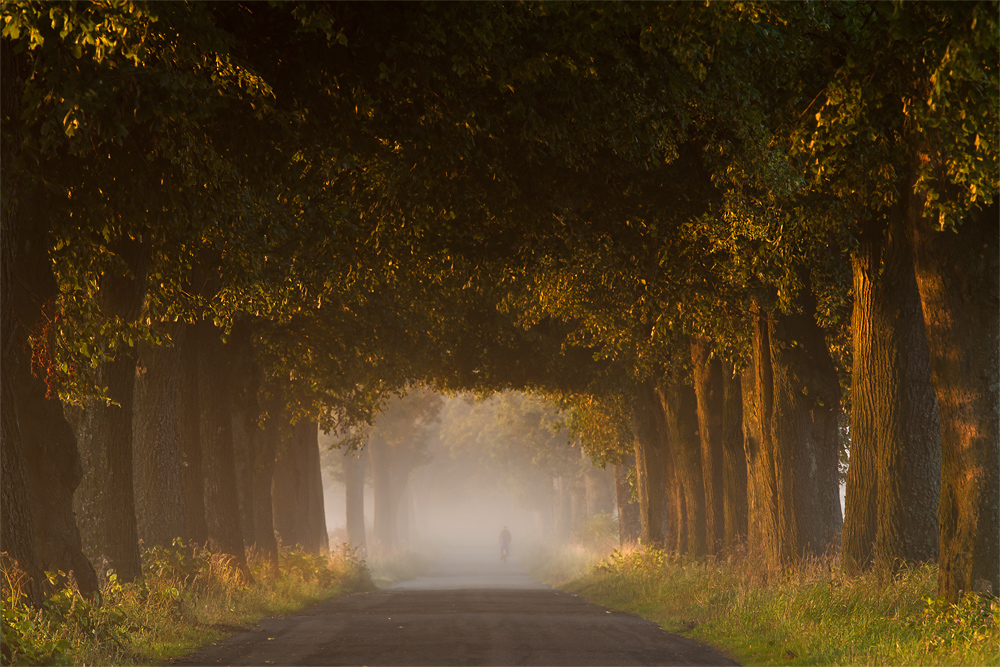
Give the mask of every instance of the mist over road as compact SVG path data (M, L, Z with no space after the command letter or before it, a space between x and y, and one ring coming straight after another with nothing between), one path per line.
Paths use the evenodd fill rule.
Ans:
M729 657L699 642L665 631L653 623L627 613L612 611L536 582L518 565L516 554L504 565L495 550L462 548L445 551L425 576L380 591L342 596L289 616L266 618L255 629L199 651L173 663L185 665L693 665L737 665Z

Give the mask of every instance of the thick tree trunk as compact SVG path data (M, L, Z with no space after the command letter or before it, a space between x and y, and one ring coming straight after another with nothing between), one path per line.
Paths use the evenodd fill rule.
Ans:
M792 514L789 508L779 512L779 506L787 500L787 495L779 494L778 479L775 467L775 447L770 426L773 418L773 384L768 322L766 313L757 308L752 319L751 361L741 375L741 386L743 397L743 415L744 443L747 465L748 521L747 547L752 560L760 560L768 571L777 572L794 560L796 552L795 534L786 522Z
M614 465L614 472L616 499L618 511L620 545L637 542L641 534L641 524L638 503L633 499L631 485L628 478L630 470L634 469L635 463L635 455L630 455L622 463Z
M7 428L17 436L11 442L10 461L11 477L3 477L3 486L10 484L12 518L20 515L17 525L20 531L26 527L27 514L19 513L18 504L25 496L29 503L34 545L30 550L26 543L20 548L23 567L32 568L31 552L42 571L72 571L82 591L88 594L98 590L98 581L93 566L84 554L81 537L73 511L73 496L83 474L76 438L64 415L60 401L31 370L28 331L17 326L30 327L39 337L38 344L45 346L53 344L52 335L45 330L52 317L57 288L48 254L48 218L44 213L44 197L35 189L21 193L17 211L10 211L4 223L5 236L12 225L17 225L17 238L6 238L4 251L5 293L2 306L5 318L3 376L10 384L12 401L3 403L4 419L15 420ZM6 528L12 535L11 546L19 543L22 535L9 523ZM20 474L24 474L28 488L20 490L15 487ZM49 369L42 367L37 371L43 375Z
M881 573L892 574L901 564L935 560L938 553L937 507L940 495L941 457L940 422L933 388L921 306L914 275L913 260L899 208L893 214L885 240L875 231L861 244L862 251L854 260L856 302L853 322L855 378L851 395L857 420L852 425L852 454L848 482L850 523L845 515L845 566L857 570L870 562L873 554L876 567ZM874 495L875 517L864 503L871 503ZM856 454L858 471L852 475ZM863 524L875 518L875 527ZM872 470L872 446L875 464Z
M706 547L708 554L716 554L723 546L726 534L725 519L724 469L723 440L724 412L722 367L719 359L710 359L711 347L710 341L702 337L693 337L691 341L692 373L697 406L698 435L701 449L701 460L705 498Z
M597 468L590 464L590 458L581 448L581 454L584 459L585 472L583 481L585 502L585 517L589 518L602 513L611 513L615 508L614 489L614 481L612 471L605 468Z
M678 554L686 554L688 547L688 535L687 512L684 486L677 474L675 460L671 454L669 447L665 447L667 455L663 456L666 505L665 517L666 521L666 541L665 545L668 551ZM662 430L664 441L667 437L667 429L664 425Z
M120 342L113 360L102 364L98 370L98 383L106 386L112 405L95 400L85 407L77 433L84 474L74 500L85 551L93 562L104 561L116 572L120 581L127 582L142 577L133 478L133 414L137 351L132 347ZM102 276L97 298L105 315L130 324L138 318L146 292L146 274L150 250L138 241L123 239L113 243L113 249L125 266L113 267Z
M15 271L19 256L33 245L23 245L24 237L31 234L31 221L23 219L20 205L25 192L26 176L14 165L20 154L22 139L20 128L22 77L27 75L25 57L13 54L13 40L2 40L0 63L0 110L3 121L3 131L0 140L0 186L2 190L0 217L0 346L2 353L0 360L0 469L0 549L28 576L23 587L29 604L39 608L43 601L42 572L35 543L35 521L32 516L28 474L23 448L29 444L23 440L17 412L17 370L22 363L25 338L17 329L15 307L15 281L21 280ZM59 480L71 482L65 502L71 520L71 497L79 477L79 461L74 440L70 459L61 462L64 467L77 470L76 480ZM76 525L71 521L75 551L84 562ZM43 262L50 279L52 270ZM34 310L38 305L27 302ZM37 253L44 262L45 254ZM36 234L45 228L39 225Z
M211 323L203 322L195 325L194 333L198 364L199 434L204 490L205 521L208 540L224 553L232 556L234 564L240 572L249 577L239 508L232 428L232 413L230 399L232 388L231 351L222 343L219 331Z
M679 479L684 491L686 535L686 553L694 558L703 558L707 553L707 548L705 496L700 441L698 434L697 400L693 388L673 374L659 387L659 398L666 418L667 436L670 446L670 454L674 462L675 476Z
M177 393L174 403L176 407L179 440L182 463L181 478L186 531L191 544L205 545L208 539L206 520L200 417L199 382L199 347L200 343L197 325L180 324L180 374Z
M637 389L631 420L634 440L641 531L640 538L643 544L662 546L665 542L666 536L663 529L666 509L665 500L664 459L665 453L662 435L657 426L657 411L661 410L652 381L640 385Z
M170 545L174 538L187 539L182 478L183 459L181 453L176 404L181 364L181 327L161 327L166 332L173 334L173 345L156 347L140 342L136 377L133 418L133 470L138 536L145 547Z
M731 363L723 363L723 433L722 437L723 451L723 496L725 524L724 547L730 549L746 540L748 515L747 480L747 464L743 438L742 392L740 376L734 374Z
M374 535L380 550L387 553L396 547L397 510L396 493L393 488L394 480L390 447L381 437L373 436L369 441L368 445L373 474L374 508Z
M304 449L302 441L303 431L301 422L293 424L283 419L280 438L275 463L272 486L274 527L281 544L286 547L295 546L307 551L310 540L308 526L308 512L309 482L307 476L307 468L303 457Z
M815 322L812 296L805 291L802 314L776 315L770 321L770 336L774 407L772 429L779 494L790 494L789 499L778 506L793 513L786 523L796 536L797 555L823 555L839 542L842 524L839 496L838 463L838 423L840 393L839 380L822 331Z
M253 472L253 494L255 511L254 518L255 526L251 546L258 550L272 567L277 567L278 559L273 517L272 489L275 461L281 436L280 403L273 397L263 403L267 416L264 426L254 431L255 443L254 447L255 457Z
M234 326L227 344L231 348L232 360L232 390L231 397L233 441L237 496L240 511L241 531L248 546L254 545L256 532L256 516L254 475L257 456L254 448L259 440L258 436L260 411L258 401L259 380L257 368L254 363L250 327L242 323Z
M928 221L919 217L920 200L915 198L908 215L913 243L915 272L924 314L931 361L932 375L940 412L942 440L942 482L939 515L940 526L939 595L954 602L962 592L991 589L994 594L1000 592L1000 395L1000 307L998 221L998 204L969 215L957 232L935 232Z
M851 420L849 461L847 475L842 542L843 566L848 573L857 573L868 568L873 564L878 511L877 503L878 453L878 418L876 381L878 377L873 365L880 362L876 330L880 324L876 315L878 308L877 288L879 267L881 263L881 242L867 236L861 240L860 250L852 259L853 282L852 349Z
M2 307L2 367L8 370L0 375L0 397L3 407L0 418L2 444L1 449L0 472L3 482L0 486L0 499L2 503L2 532L0 536L3 552L27 577L22 588L29 604L39 608L42 603L42 572L36 551L34 529L28 492L28 483L15 401L14 374L9 371L18 365L20 352L14 342L15 330L10 298L11 273L11 246L15 242L10 236L10 222L1 229L3 249ZM4 563L4 568L12 563Z
M363 555L367 552L366 534L364 508L364 485L365 473L368 457L367 448L357 452L345 451L343 460L345 485L346 525L347 535L349 544Z
M329 552L329 542L325 514L323 488L318 436L318 425L314 422L304 420L298 424L302 449L302 459L304 466L304 478L306 494L304 510L306 520L305 525L307 542L305 546L308 552L316 554Z

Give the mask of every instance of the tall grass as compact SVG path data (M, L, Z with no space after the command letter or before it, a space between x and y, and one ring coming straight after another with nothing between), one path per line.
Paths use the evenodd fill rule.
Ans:
M683 632L729 652L739 662L749 665L990 665L1000 664L1000 605L995 597L969 594L957 606L934 599L936 567L930 564L905 570L888 582L870 574L852 577L843 574L834 558L812 560L783 575L769 578L747 556L694 561L649 548L624 552L618 551L564 587L601 604L638 613L675 632Z
M227 556L204 549L188 547L178 540L172 547L157 547L143 553L143 580L122 584L113 572L102 572L101 592L89 600L80 594L72 578L62 573L49 574L54 591L40 610L26 606L22 588L23 574L7 560L3 559L2 600L2 656L4 664L144 664L164 662L236 631L250 628L265 615L288 613L340 593L373 587L365 565L353 552L344 550L330 555L310 555L294 549L281 549L277 567L254 553L249 554L250 578L234 566Z
M617 519L609 513L600 513L591 517L574 531L571 543L563 544L551 542L533 545L526 550L520 562L532 577L544 583L556 586L564 584L584 574L611 554L618 543L618 534Z

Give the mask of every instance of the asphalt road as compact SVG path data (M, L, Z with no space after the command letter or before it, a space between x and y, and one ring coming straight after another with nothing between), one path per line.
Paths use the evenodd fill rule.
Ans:
M531 579L516 562L516 556L504 564L486 557L486 553L469 550L440 559L426 576L379 591L342 596L288 616L265 618L256 628L200 650L172 664L187 665L734 665L739 664L712 648L688 638L662 630L659 626L636 616L594 605L569 593L553 590Z

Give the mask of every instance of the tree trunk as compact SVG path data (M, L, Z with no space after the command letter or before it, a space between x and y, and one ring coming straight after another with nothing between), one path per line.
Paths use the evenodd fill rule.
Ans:
M253 494L255 511L254 516L255 526L251 545L261 553L273 569L278 565L277 542L275 535L273 515L272 488L276 456L281 436L280 403L273 396L263 403L266 413L266 419L262 428L258 428L254 433L255 443L254 447L255 457L253 473Z
M641 534L641 523L638 504L632 497L632 491L628 476L630 470L634 469L635 463L635 454L628 456L622 463L614 465L614 476L619 525L619 539L621 545L637 542Z
M961 591L989 590L1000 593L1000 400L1000 288L998 284L998 206L995 200L993 205L969 215L956 233L935 231L927 220L920 217L920 199L914 198L908 216L914 251L914 266L924 315L934 385L939 405L942 437L942 481L939 514L940 528L939 595L951 601L957 600Z
M315 424L306 420L301 420L295 424L285 424L274 467L273 495L274 499L274 527L284 546L298 545L304 552L318 554L320 550L319 538L316 533L314 499L312 456L312 449L316 449L317 462L319 457Z
M554 483L555 493L554 497L555 507L555 533L558 544L565 544L569 542L572 531L572 501L569 481L563 476L555 478Z
M305 514L306 541L304 545L309 553L318 554L329 552L328 532L326 527L322 475L318 437L318 426L315 422L303 420L299 425L300 441L302 449L302 459L304 466L304 485L306 493L306 502L302 510Z
M364 488L365 470L368 458L368 452L366 448L358 452L345 451L343 460L344 468L346 512L346 530L349 544L363 555L367 552L367 546L365 530L364 499Z
M186 532L191 543L205 546L208 539L206 520L200 417L199 382L199 341L198 325L180 324L180 375L174 403L176 407L180 450L182 462L181 479Z
M21 204L25 196L27 176L15 165L21 156L22 137L20 124L23 77L28 74L26 56L13 53L13 40L2 40L0 62L0 109L3 120L3 132L0 141L0 185L2 189L0 218L0 347L2 354L0 361L0 485L0 549L27 575L23 587L29 604L39 608L43 602L43 578L36 541L36 532L49 530L71 546L69 562L77 558L84 563L77 527L72 519L72 494L79 480L79 460L75 441L54 464L71 473L67 476L58 476L49 489L61 500L54 503L55 514L70 518L60 525L62 531L52 530L56 526L40 525L32 515L30 483L24 451L32 445L24 439L18 416L18 389L28 378L18 369L27 363L25 352L26 333L18 330L17 321L33 323L39 318L22 318L18 306L36 311L45 299L38 293L36 302L29 299L31 284L23 282L26 277L18 275L25 253L33 251L36 262L28 262L28 266L35 266L54 288L52 273L45 250L46 227L34 220L25 219Z
M794 560L796 551L795 537L787 523L791 510L779 511L779 505L787 500L787 495L780 495L775 464L775 447L770 426L773 418L773 384L768 322L766 313L756 306L752 322L751 361L740 377L743 397L743 415L744 443L747 465L748 521L747 549L752 561L760 560L768 571L777 572Z
M181 451L176 405L179 379L181 369L180 326L160 328L175 335L171 346L154 347L140 342L138 355L139 361L135 380L133 422L134 447L133 466L137 528L139 538L146 547L171 545L174 538L187 539L182 478L183 461Z
M231 397L233 442L237 497L239 505L241 532L248 547L255 542L256 528L255 484L254 478L257 455L254 449L259 440L258 436L260 411L258 401L259 380L258 371L254 362L250 327L244 323L239 323L233 327L228 343L232 356L232 390Z
M665 501L664 458L665 454L662 435L657 427L657 418L656 411L661 409L657 400L653 383L647 382L640 385L637 390L631 418L635 453L641 532L640 537L642 544L663 546L666 536L663 529L666 508Z
M199 435L204 488L205 521L208 540L224 553L233 557L233 563L244 576L249 576L241 527L233 443L231 398L232 386L232 362L230 349L222 343L218 329L208 322L200 322L194 329L198 359Z
M2 551L27 577L22 589L30 606L40 607L43 601L42 590L42 575L35 544L34 526L29 502L27 473L22 450L22 442L15 405L15 375L9 371L0 374L0 387L3 409L0 415L2 446L0 452L2 456L0 472L3 482L0 486L0 499L2 503ZM11 237L11 226L9 222L2 228L3 260L2 296L0 296L2 324L2 362L5 369L17 368L20 353L14 341L15 329L10 297L12 245L16 242ZM5 568L12 563L2 563Z
M707 546L704 481L700 441L698 434L697 400L693 388L675 375L671 375L659 389L659 396L666 419L667 435L670 446L670 454L674 462L675 476L679 479L684 491L686 538L686 553L694 558L703 558L707 553Z
M806 289L802 297L803 310L802 314L774 315L769 322L774 406L771 424L779 497L789 496L778 505L781 510L793 512L787 520L788 528L796 539L796 554L821 556L838 543L842 525L839 497L838 462L838 423L840 392L839 381L821 329L815 324L813 299Z
M393 487L394 477L392 473L391 448L381 437L373 436L369 441L369 450L373 476L374 506L374 536L381 551L388 552L394 549L396 545L396 514L398 509Z
M851 422L849 460L847 475L842 542L843 566L848 573L857 573L867 569L873 564L878 512L877 502L878 454L878 391L876 385L878 375L873 365L880 362L876 332L881 323L876 314L879 308L877 294L878 275L881 262L881 242L867 236L861 239L859 252L852 258L853 283L852 346Z
M725 524L724 547L729 550L746 540L748 515L747 476L747 462L743 439L742 389L740 376L734 373L731 363L723 363L723 432L722 436L723 452L723 496Z
M716 554L725 542L725 512L723 438L724 412L722 367L719 359L710 359L711 348L710 341L702 337L692 337L691 346L693 381L697 405L698 434L701 450L701 461L705 499L706 549L708 554Z
M571 536L578 535L580 530L584 525L588 517L586 511L587 505L585 487L583 480L577 479L572 479L569 484L570 504L570 524Z
M688 550L688 519L684 486L677 474L675 460L667 448L668 455L664 456L664 478L666 486L666 532L667 538L665 546L668 551L677 554L685 554ZM664 426L663 432L666 439L667 430Z
M589 456L581 448L581 454L584 459L585 470L584 475L585 514L587 518L603 513L611 513L615 507L614 492L614 480L611 470L604 468L596 468L591 464Z
M849 477L851 523L845 519L845 566L855 570L865 566L873 558L879 572L893 574L901 564L935 560L938 553L937 507L939 502L941 466L940 422L933 388L922 311L913 268L913 260L899 207L892 212L885 240L875 229L861 245L862 253L853 260L857 298L853 322L855 378L857 423L852 424L852 467L857 453L859 473ZM864 503L871 503L873 494L875 509L874 544L861 542L861 538L872 539L873 528L862 523L873 518ZM872 470L872 444L875 464Z
M130 344L120 341L113 360L102 364L98 370L98 383L107 386L108 396L117 406L93 400L84 409L77 434L84 474L74 500L85 551L93 562L106 560L122 582L132 581L141 577L141 569L133 478L133 413L137 352ZM149 260L149 249L137 240L120 239L111 246L124 265L111 268L101 278L97 299L105 315L129 324L138 318L146 292L146 272Z
M83 473L77 442L57 397L32 371L28 337L31 332L38 335L40 374L47 373L47 349L55 342L49 325L55 315L53 306L58 291L48 254L48 221L43 194L36 188L25 188L4 223L4 268L5 274L3 307L5 316L3 376L10 384L12 402L4 402L2 410L6 418L15 420L6 428L17 436L12 441L9 462L11 477L3 477L3 485L14 484L10 491L12 519L18 515L18 503L26 497L30 506L33 547L29 548L20 531L27 527L28 513L21 513L18 522L7 524L13 545L21 543L19 563L29 570L33 569L32 560L44 571L73 572L82 591L87 594L97 591L98 583L94 568L83 552L81 536L73 512L73 497ZM16 489L20 474L25 475L26 489Z

